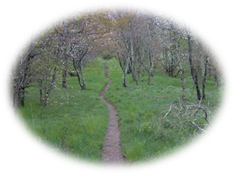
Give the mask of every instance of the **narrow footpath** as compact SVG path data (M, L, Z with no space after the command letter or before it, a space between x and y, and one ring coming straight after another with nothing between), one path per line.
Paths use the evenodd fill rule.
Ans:
M99 96L101 100L105 102L109 110L109 121L107 131L105 138L104 146L102 149L102 158L104 163L123 163L124 161L124 157L122 154L122 153L120 145L120 134L118 124L118 116L116 108L109 102L104 98L104 95L108 89L108 88L111 83L111 81L108 76L108 68L106 64L107 63L103 63L105 68L105 75L109 80L109 81L102 92L101 92L100 96Z

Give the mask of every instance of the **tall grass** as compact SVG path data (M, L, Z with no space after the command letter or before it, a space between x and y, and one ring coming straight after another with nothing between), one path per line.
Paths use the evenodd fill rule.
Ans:
M101 161L101 152L100 150L103 146L106 128L107 128L108 114L108 110L105 104L99 98L99 94L103 89L108 80L104 75L104 69L102 64L102 60L98 59L99 60L89 63L84 72L87 84L87 90L83 91L80 90L76 77L68 77L67 82L67 89L60 89L61 85L60 81L57 81L56 88L52 91L47 105L43 111L41 111L41 107L39 101L39 91L35 88L30 88L27 93L25 107L20 109L21 116L32 131L43 140L52 145L53 147L73 156L79 156L83 158L87 158L94 161ZM39 120L42 114L43 120Z
M147 85L147 80L140 82L137 87L129 74L127 76L127 88L122 88L122 72L115 59L107 61L109 69L109 76L112 80L108 90L104 97L113 103L117 110L119 118L119 125L121 137L121 144L123 153L127 161L134 162L162 156L172 151L178 147L194 139L200 134L199 130L188 122L184 120L192 116L192 112L180 116L173 110L169 113L166 120L162 120L169 108L170 104L180 104L184 105L193 104L196 97L196 93L193 89L193 83L188 73L186 79L186 96L188 100L184 102L181 99L182 90L179 78L171 78L157 71L154 77L154 83L151 85ZM87 90L81 91L78 85L77 77L68 77L67 81L68 85L67 89L61 89L61 80L56 81L56 87L52 92L49 99L47 107L42 111L39 101L39 92L37 88L30 88L27 93L25 107L20 109L21 116L24 120L29 128L39 137L49 143L54 147L72 156L76 156L95 161L101 161L101 148L103 147L105 134L108 123L108 110L106 104L99 99L99 94L103 89L108 80L104 75L103 59L97 59L87 65L84 72L87 84ZM212 113L215 113L221 98L221 90L214 86L213 80L208 78L206 85L206 93L207 99L200 104L209 108ZM199 124L205 124L203 120L198 120ZM209 115L209 121L213 117ZM39 119L41 115L43 120ZM203 115L199 112L198 115Z
M192 88L193 86L192 81L188 77L186 80L186 87L187 85L186 97L189 99L185 102L181 102L181 98L182 90L180 82L180 78L174 78L161 74L155 74L153 85L147 85L147 77L145 77L145 81L141 82L136 86L129 74L127 78L127 88L122 87L121 81L122 73L115 60L111 60L108 62L109 70L109 75L113 82L110 86L108 91L105 96L105 97L114 104L117 109L119 116L119 121L123 153L126 157L127 161L133 162L142 160L146 160L153 157L159 157L168 153L180 146L192 140L195 136L199 134L198 130L188 122L181 123L183 118L174 116L175 112L173 111L169 114L167 118L169 121L165 120L161 121L163 117L169 109L169 105L179 103L186 105L194 103L194 99L196 99L196 95ZM220 90L214 86L214 82L211 80L207 80L207 85L206 90L207 96L207 100L203 101L203 106L208 106L213 113L220 102ZM192 117L187 115L182 117Z

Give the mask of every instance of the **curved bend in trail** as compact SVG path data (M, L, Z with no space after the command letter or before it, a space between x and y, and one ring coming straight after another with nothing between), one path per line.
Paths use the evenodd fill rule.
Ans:
M105 138L104 146L102 149L102 158L104 163L123 163L124 161L124 157L123 157L120 145L120 134L118 124L118 116L116 108L109 102L103 97L106 92L107 91L110 84L111 84L111 80L108 77L108 68L106 64L107 63L104 63L105 71L105 75L109 80L109 81L102 92L101 92L100 96L99 96L101 100L105 102L109 110L109 121L107 131Z

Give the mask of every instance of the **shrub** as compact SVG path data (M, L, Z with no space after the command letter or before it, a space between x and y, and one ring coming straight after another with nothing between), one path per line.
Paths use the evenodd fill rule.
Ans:
M76 77L77 75L77 73L73 71L69 71L68 74L72 77Z
M105 60L109 60L113 58L113 56L110 52L106 51L105 50L102 54L102 58Z

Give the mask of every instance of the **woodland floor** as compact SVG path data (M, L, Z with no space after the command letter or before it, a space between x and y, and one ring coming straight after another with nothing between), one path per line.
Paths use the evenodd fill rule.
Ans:
M105 75L109 80L109 81L100 95L100 99L105 102L108 108L109 112L109 119L108 126L105 138L104 146L102 149L102 158L104 163L123 163L124 161L124 157L122 154L120 143L120 133L118 125L118 116L116 108L109 102L104 98L104 95L107 91L111 82L111 81L108 77L108 68L106 64L107 63L104 63L105 71Z

